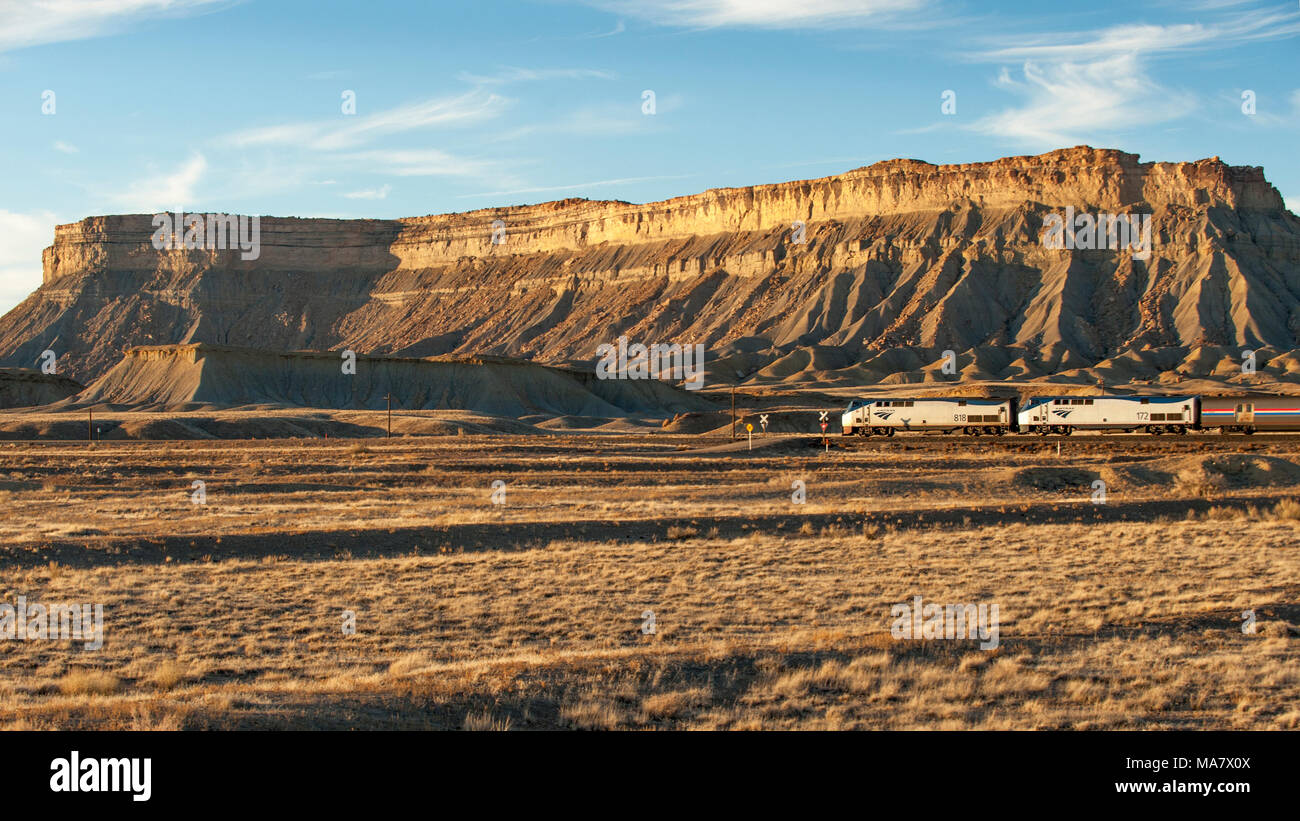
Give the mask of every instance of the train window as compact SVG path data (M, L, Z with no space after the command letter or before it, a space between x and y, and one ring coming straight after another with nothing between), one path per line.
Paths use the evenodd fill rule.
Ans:
M1086 399L1088 400L1085 400L1085 404L1090 406L1094 404L1094 400L1090 399Z
M912 401L907 401L905 406L908 407L912 407L914 406L914 402Z

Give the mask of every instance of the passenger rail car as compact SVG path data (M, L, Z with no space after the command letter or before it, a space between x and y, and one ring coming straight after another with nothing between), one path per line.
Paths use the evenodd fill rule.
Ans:
M1134 396L1031 397L1019 412L1018 425L1021 433L1057 434L1068 435L1076 430L1105 430L1142 431L1153 434L1171 433L1182 434L1199 427L1199 396Z
M1208 429L1216 429L1221 433L1238 432L1252 435L1256 430L1267 431L1291 431L1300 430L1300 397L1259 394L1201 397L1201 427Z
M1016 420L1015 401L1007 399L961 398L915 398L911 399L887 399L853 400L842 416L842 430L844 435L875 435L892 436L897 431L938 431L950 433L960 431L968 435L1002 435L1015 428Z

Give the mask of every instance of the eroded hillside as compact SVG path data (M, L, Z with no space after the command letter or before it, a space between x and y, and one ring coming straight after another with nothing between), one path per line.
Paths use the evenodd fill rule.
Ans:
M45 256L42 288L0 320L0 364L30 366L45 348L58 352L60 371L87 383L115 365L128 346L202 342L285 351L350 348L367 354L512 356L547 362L595 362L597 346L623 335L633 342L703 343L727 379L832 382L933 369L945 349L956 352L964 375L982 379L1034 377L1127 360L1147 379L1178 368L1193 376L1209 375L1244 348L1261 350L1261 372L1274 360L1274 376L1292 378L1300 323L1300 224L1259 168L1227 166L1215 158L1189 163L1141 163L1135 154L1082 147L979 164L939 166L899 159L816 180L719 190L644 205L576 200L389 221L262 218L258 259L242 260L238 251L155 251L149 215L93 217L59 228ZM1131 250L1060 250L1043 246L1044 219L1069 207L1083 213L1150 214L1153 246L1148 256Z

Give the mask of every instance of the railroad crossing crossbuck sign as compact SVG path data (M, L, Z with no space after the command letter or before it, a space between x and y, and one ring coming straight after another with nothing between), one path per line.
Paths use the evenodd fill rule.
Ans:
M768 422L768 414L760 415L760 424L762 428L764 433Z
M819 420L821 428L824 432L827 429L828 425L827 419L828 413L827 411L821 411Z

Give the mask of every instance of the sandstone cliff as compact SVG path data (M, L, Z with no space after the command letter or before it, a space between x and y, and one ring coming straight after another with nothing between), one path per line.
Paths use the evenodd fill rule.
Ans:
M351 348L364 353L421 357L442 354L490 354L556 362L595 362L597 345L624 335L634 342L703 343L709 350L711 380L822 381L906 373L932 367L946 348L960 354L964 374L995 379L1051 374L1116 361L1128 352L1174 350L1182 356L1144 374L1204 364L1206 348L1231 358L1238 348L1264 349L1268 358L1296 349L1300 326L1300 224L1259 168L1226 166L1216 158L1189 163L1141 163L1135 154L1081 147L987 163L937 166L914 160L895 160L816 180L717 190L645 205L574 200L391 221L262 218L260 258L245 262L236 251L156 251L148 215L94 217L57 228L40 290L0 320L0 364L28 364L46 347L60 353L60 370L88 382L116 364L128 346L201 342L282 350ZM1151 214L1153 249L1146 260L1127 250L1054 250L1041 243L1045 217L1070 207L1080 212Z

